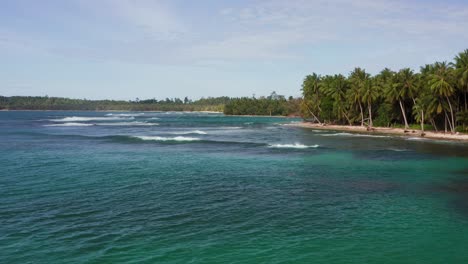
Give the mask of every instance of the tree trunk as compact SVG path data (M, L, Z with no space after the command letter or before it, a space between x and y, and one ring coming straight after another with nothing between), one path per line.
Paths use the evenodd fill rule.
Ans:
M371 105L369 102L368 106L369 116L369 127L371 128L373 127L372 116Z
M450 117L449 119L448 115L446 111L444 111L445 117L445 134L447 131L447 123L448 123L450 131L454 130L453 129L453 127L450 121Z
M400 107L402 112L405 124L405 130L408 129L409 129L409 127L407 121L406 114L401 100L399 100Z
M321 126L321 122L320 121L314 114L310 109L307 103L305 102L304 102L308 110Z
M433 126L436 131L437 133L438 131L438 130L435 122L433 118L431 118L431 122Z
M464 93L465 105L465 111L468 111L468 110L467 95L468 91L464 91L466 92ZM468 88L466 89L468 90Z
M364 118L362 106L360 102L359 103L360 110L361 116L361 126L364 126Z
M422 109L421 114L421 134L423 137L424 133L424 112Z
M452 106L448 97L446 95L446 98L448 102L450 109L452 123L452 127L451 132L454 133L455 133L455 125L456 125L455 123L453 111Z
M348 122L351 127L352 125L352 124L349 118L345 112L346 111L342 111L343 113L343 114Z
M445 112L444 121L444 133L447 133L447 115Z

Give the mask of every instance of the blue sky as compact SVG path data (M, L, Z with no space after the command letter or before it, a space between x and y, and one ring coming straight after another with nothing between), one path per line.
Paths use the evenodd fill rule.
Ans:
M417 69L423 64L452 59L456 53L468 48L468 1L425 1L335 0L210 1L104 0L40 0L2 0L0 4L0 95L42 95L97 99L109 98L116 99L183 97L198 98L204 96L235 96L268 95L272 90L280 94L299 96L301 82L305 75L314 72L322 74L342 73L347 74L356 66L363 67L373 74L386 67L397 70L403 67Z

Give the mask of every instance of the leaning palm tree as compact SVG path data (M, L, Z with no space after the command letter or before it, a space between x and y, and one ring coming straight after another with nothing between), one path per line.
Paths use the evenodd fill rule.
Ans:
M321 98L320 95L320 88L321 76L315 73L311 74L313 75L308 75L304 80L302 85L302 89L303 95L302 106L308 111L305 111L309 113L313 116L314 120L321 124L321 123L318 117L321 110L320 107Z
M426 119L430 117L434 110L433 106L432 108L433 103L432 103L434 98L429 92L425 91L425 93L420 95L419 97L415 99L413 107L413 114L416 120L420 122L421 126L421 135L423 136L425 135L424 130L424 124Z
M372 117L372 103L378 98L380 91L380 86L379 86L377 81L373 78L367 78L367 79L364 84L362 91L362 97L363 101L367 103L367 105L369 116L369 127L371 130L373 126Z
M361 126L364 126L364 117L362 105L363 101L363 92L366 81L370 78L370 74L366 73L364 69L357 67L351 73L349 77L349 79L351 83L351 88L348 96L355 105L356 103L359 107L361 116Z
M467 49L462 52L461 52L454 58L455 62L453 65L455 69L456 76L460 90L461 91L463 92L464 96L464 111L468 111L468 104L467 100L468 88L468 49Z
M349 124L349 125L353 125L352 124L347 113L346 94L349 87L348 82L345 76L340 74L332 76L325 76L322 88L324 94L332 98L333 100L333 108L339 120L340 120L344 117Z
M416 84L415 86L416 78L414 72L408 68L404 68L394 75L393 82L385 87L386 98L391 102L398 101L401 111L404 120L405 130L409 129L406 113L403 101L406 99L411 98L415 102Z
M417 77L414 73L414 71L409 68L403 68L405 69L401 69L398 73L398 84L400 85L402 97L405 99L409 98L413 100L413 102L414 102L416 94L416 87Z
M436 69L434 74L429 77L429 84L432 91L434 93L441 98L444 98L449 107L450 115L449 124L451 132L454 133L455 131L455 123L454 112L451 101L450 97L454 94L454 88L452 84L453 74L452 70L446 62L436 62L434 67ZM438 107L439 110L444 106L441 102ZM448 118L446 113L447 120Z
M467 98L468 90L468 49L461 52L454 58L455 62L453 65L455 68L455 72L457 80L457 87L460 92L464 97L464 110L457 113L457 120L461 122L463 126L463 130L465 131L466 125L468 122L468 102Z

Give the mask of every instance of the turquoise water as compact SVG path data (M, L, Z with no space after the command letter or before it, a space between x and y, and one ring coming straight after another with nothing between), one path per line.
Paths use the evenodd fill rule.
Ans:
M332 131L327 132L283 126L297 119L254 117L228 117L218 114L183 113L21 112L0 112L0 263L342 263L468 263L468 145L463 143L421 140L409 138L357 135Z

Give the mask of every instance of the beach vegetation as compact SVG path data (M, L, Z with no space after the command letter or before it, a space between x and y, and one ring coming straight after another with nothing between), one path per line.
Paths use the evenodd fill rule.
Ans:
M371 130L373 126L396 127L402 126L407 131L417 124L422 132L428 128L453 133L460 131L468 132L468 49L455 56L453 62L437 62L420 67L417 71L410 68L405 68L395 71L385 68L376 75L372 75L362 68L356 67L346 76L339 74L321 75L317 73L313 73L305 77L302 86L302 100L300 109L302 117L310 122L344 125L355 125L366 126Z

